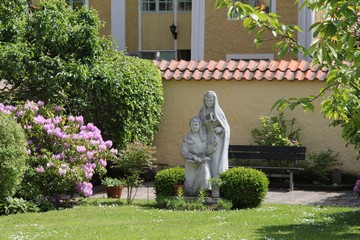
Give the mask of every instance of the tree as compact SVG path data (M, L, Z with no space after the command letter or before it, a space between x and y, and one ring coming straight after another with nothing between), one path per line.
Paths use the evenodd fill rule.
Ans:
M100 128L104 137L111 140L122 149L128 142L136 140L147 143L151 142L156 131L156 126L160 122L161 108L163 101L161 76L157 68L150 61L127 56L123 52L117 51L111 39L99 36L99 30L101 23L95 10L85 7L75 10L71 9L63 0L43 0L35 7L29 6L26 0L0 0L0 79L5 79L8 83L4 90L0 92L0 101L10 104L20 101L31 100L63 105L69 115L80 115Z
M277 14L273 13L266 14L259 6L254 8L239 1L225 0L216 0L215 7L220 8L225 6L228 7L228 15L238 14L239 19L243 19L242 24L251 32L257 30L257 36L254 41L257 46L260 46L262 42L262 36L265 30L271 31L274 36L280 39L273 47L278 50L278 55L280 58L289 52L296 54L301 53L312 58L312 63L317 65L321 68L327 68L329 73L325 85L316 96L308 96L300 98L282 98L275 102L273 107L282 110L286 108L293 109L297 106L302 106L304 110L314 110L313 100L322 98L321 107L321 111L326 118L331 119L331 126L340 126L342 129L342 137L347 141L347 145L352 143L360 156L360 53L359 49L360 43L360 5L358 0L305 0L301 8L307 7L314 11L323 13L323 21L314 23L308 30L314 30L313 36L314 40L310 47L306 50L304 46L299 45L296 39L296 32L304 31L299 26L295 25L288 25L281 23Z

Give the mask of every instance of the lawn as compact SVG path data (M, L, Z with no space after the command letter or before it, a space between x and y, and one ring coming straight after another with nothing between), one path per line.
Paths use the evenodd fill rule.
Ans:
M136 201L134 205L125 205L123 201L109 201L105 199L92 199L85 204L74 208L43 213L34 213L0 216L0 239L143 239L301 239L359 239L360 233L360 209L343 207L327 207L296 205L266 204L258 208L233 211L214 212L206 211L201 212L195 211L173 211L156 209L153 205L147 204L143 201Z

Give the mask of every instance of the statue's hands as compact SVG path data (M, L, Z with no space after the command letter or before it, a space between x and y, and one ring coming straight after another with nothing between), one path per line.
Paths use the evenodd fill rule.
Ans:
M194 155L193 160L197 162L202 162L202 159L200 157L195 156Z
M214 132L218 134L222 133L223 130L222 127L215 127L214 131L216 131Z
M205 156L205 157L202 158L202 162L206 162L211 160L210 157Z

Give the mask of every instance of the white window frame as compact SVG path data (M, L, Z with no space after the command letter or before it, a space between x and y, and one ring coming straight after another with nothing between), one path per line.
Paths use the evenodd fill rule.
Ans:
M192 10L192 0L178 0L177 8L178 12L191 12ZM190 5L190 9L182 10L180 8L180 4L182 3L186 6Z
M226 54L226 61L235 60L246 60L244 61L251 60L273 60L274 58L274 54Z
M67 0L69 5L72 7L70 8L74 8L74 2L82 2L84 6L89 6L89 0Z
M142 0L141 3L141 8L142 12L150 13L161 12L172 12L174 8L174 1L172 0L152 0L154 1L148 0ZM144 4L146 3L148 4L155 3L155 10L144 10ZM169 6L167 9L163 10L160 9L160 5L162 4L166 4L164 5Z
M270 6L269 13L272 12L272 13L276 13L276 0L269 0L270 2ZM232 17L228 16L228 20L238 20L238 14L234 13ZM250 2L249 6L250 5L254 7L255 1L256 0L249 0ZM241 1L242 3L242 0L233 0L233 2L236 2Z

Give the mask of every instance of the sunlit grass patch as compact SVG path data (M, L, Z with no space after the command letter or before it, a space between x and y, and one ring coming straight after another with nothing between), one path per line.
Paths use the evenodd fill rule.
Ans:
M85 204L71 209L41 213L20 214L0 217L0 239L331 239L357 239L360 234L359 222L360 218L360 212L358 208L306 206L298 205L265 204L259 208L229 211L179 211L156 209L154 201L138 200L132 205L127 205L124 200L108 199L91 199L85 201Z

